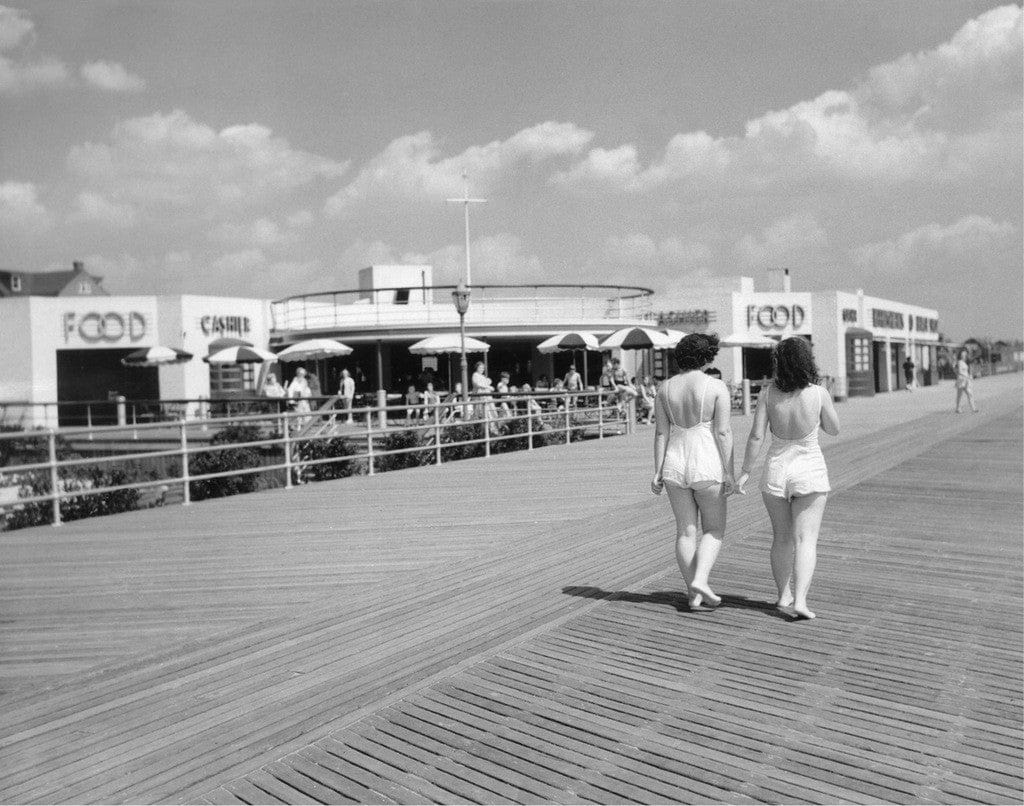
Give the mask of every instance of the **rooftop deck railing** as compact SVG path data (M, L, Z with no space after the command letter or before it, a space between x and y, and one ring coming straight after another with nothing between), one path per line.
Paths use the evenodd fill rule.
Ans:
M405 404L353 409L351 424L338 422L349 413L334 408L335 397L315 411L292 411L236 417L230 425L248 427L244 441L200 442L195 435L207 426L225 427L224 420L178 421L171 436L165 423L83 429L43 430L0 433L0 454L46 456L41 460L0 466L0 529L48 523L58 527L63 521L168 503L169 495L187 506L196 497L215 497L252 490L237 484L210 491L218 480L262 476L287 489L303 482L431 464L510 450L532 450L543 445L633 431L636 410L632 400L618 403L606 393L559 392ZM159 430L169 447L98 456L60 455L68 438ZM141 462L162 466L163 473L151 467L144 477L128 478L127 470ZM210 457L232 457L219 463Z
M466 325L535 324L539 325L608 322L611 328L620 323L647 321L652 315L652 289L624 286L536 284L472 286L469 310L466 315ZM288 297L271 303L272 325L275 332L380 327L411 327L419 325L447 327L457 327L460 321L450 297L456 286L427 286L413 289L392 287L369 290L343 290Z

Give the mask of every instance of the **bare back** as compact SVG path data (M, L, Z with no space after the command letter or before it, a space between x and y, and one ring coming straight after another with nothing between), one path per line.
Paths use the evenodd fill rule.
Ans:
M711 422L714 418L715 412L716 384L722 384L718 380L700 372L693 372L674 376L666 380L659 392L672 421L680 427L691 428L702 422Z
M802 389L787 393L780 390L772 383L766 390L768 422L772 434L780 439L795 440L809 436L821 422L824 392L820 386L812 384Z

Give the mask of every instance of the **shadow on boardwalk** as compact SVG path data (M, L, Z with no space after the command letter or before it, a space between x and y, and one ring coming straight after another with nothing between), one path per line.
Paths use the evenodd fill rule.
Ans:
M846 440L825 445L835 490L829 502L812 598L819 619L798 626L772 615L764 507L751 497L731 504L729 534L714 579L727 604L699 617L679 613L684 587L672 562L670 509L643 491L649 471L649 434L366 478L197 506L3 535L1 650L5 715L0 732L0 800L7 802L941 802L1020 802L1022 792L1022 429L1019 378L978 383L983 415L955 417L938 393L851 403L842 410Z

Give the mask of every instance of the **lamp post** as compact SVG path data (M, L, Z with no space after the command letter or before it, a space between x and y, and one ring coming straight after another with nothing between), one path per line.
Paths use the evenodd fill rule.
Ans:
M460 320L460 359L462 386L462 400L464 404L468 403L468 367L465 340L465 316L469 309L470 297L470 289L461 281L456 290L452 292L452 299ZM467 412L464 411L464 419Z

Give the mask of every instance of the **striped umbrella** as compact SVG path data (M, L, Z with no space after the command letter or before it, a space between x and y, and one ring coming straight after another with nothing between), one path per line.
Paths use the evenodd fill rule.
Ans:
M621 349L631 350L668 349L674 347L675 343L663 332L643 327L632 327L618 330L607 337L600 345L602 350Z
M319 338L301 341L288 347L276 354L278 360L287 362L296 361L319 360L337 356L345 356L354 352L351 347L332 339Z
M193 358L193 354L177 349L158 345L153 347L136 350L123 358L121 362L124 366L139 367L149 367L182 363L189 361Z
M540 343L537 348L540 353L545 354L568 351L585 350L600 351L600 346L597 338L594 334L587 332L567 331L556 334Z
M446 353L461 353L460 335L456 333L451 334L441 334L429 337L415 343L408 348L410 352L417 355L434 355ZM465 341L465 349L467 353L485 353L490 350L490 345L482 341L466 336Z
M687 334L681 331L670 329L663 329L661 332L667 336L671 343L668 347L674 348L682 338L684 338Z
M272 362L277 361L277 355L270 351L255 347L247 346L235 346L223 349L205 357L204 361L212 365L230 365Z

